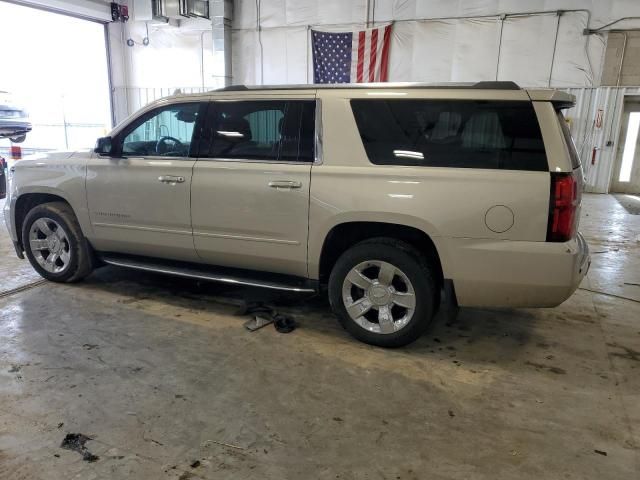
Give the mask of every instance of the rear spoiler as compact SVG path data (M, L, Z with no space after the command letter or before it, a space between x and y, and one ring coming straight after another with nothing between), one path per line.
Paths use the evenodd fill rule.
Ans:
M552 89L536 89L534 90L527 90L527 92L532 101L548 101L553 103L556 109L564 109L574 107L577 100L575 96L566 92Z

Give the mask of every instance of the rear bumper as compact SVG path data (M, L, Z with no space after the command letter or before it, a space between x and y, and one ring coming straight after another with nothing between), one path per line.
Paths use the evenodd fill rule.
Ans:
M12 137L21 135L29 133L32 129L32 125L27 119L17 118L0 118L0 137Z
M453 248L451 257L453 263L452 276L459 305L464 306L518 307L553 307L562 303L573 294L588 271L591 262L587 243L579 233L574 239L565 243L452 239Z

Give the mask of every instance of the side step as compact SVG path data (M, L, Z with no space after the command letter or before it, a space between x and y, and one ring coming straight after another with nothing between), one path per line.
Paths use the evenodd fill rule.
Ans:
M317 292L316 282L303 278L286 275L221 267L135 256L115 254L101 254L101 260L105 263L116 266L151 272L207 281L211 281L224 283L292 292L307 293L313 293Z

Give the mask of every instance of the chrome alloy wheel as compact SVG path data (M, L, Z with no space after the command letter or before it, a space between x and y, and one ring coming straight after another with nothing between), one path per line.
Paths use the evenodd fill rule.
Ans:
M29 232L29 243L33 256L41 267L49 273L60 273L67 267L71 259L70 252L70 243L67 234L61 225L52 219L42 217L35 221L32 225Z
M399 331L409 323L415 311L415 291L406 274L390 263L378 260L371 260L359 264L352 268L344 279L342 290L342 298L347 312L351 319L363 328L374 333L389 334Z

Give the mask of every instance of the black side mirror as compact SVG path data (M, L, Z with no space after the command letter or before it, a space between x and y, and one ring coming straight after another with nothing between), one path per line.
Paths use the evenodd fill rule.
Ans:
M94 152L100 155L111 156L113 147L112 142L112 138L108 136L106 137L102 137L97 139L96 145L94 149Z

